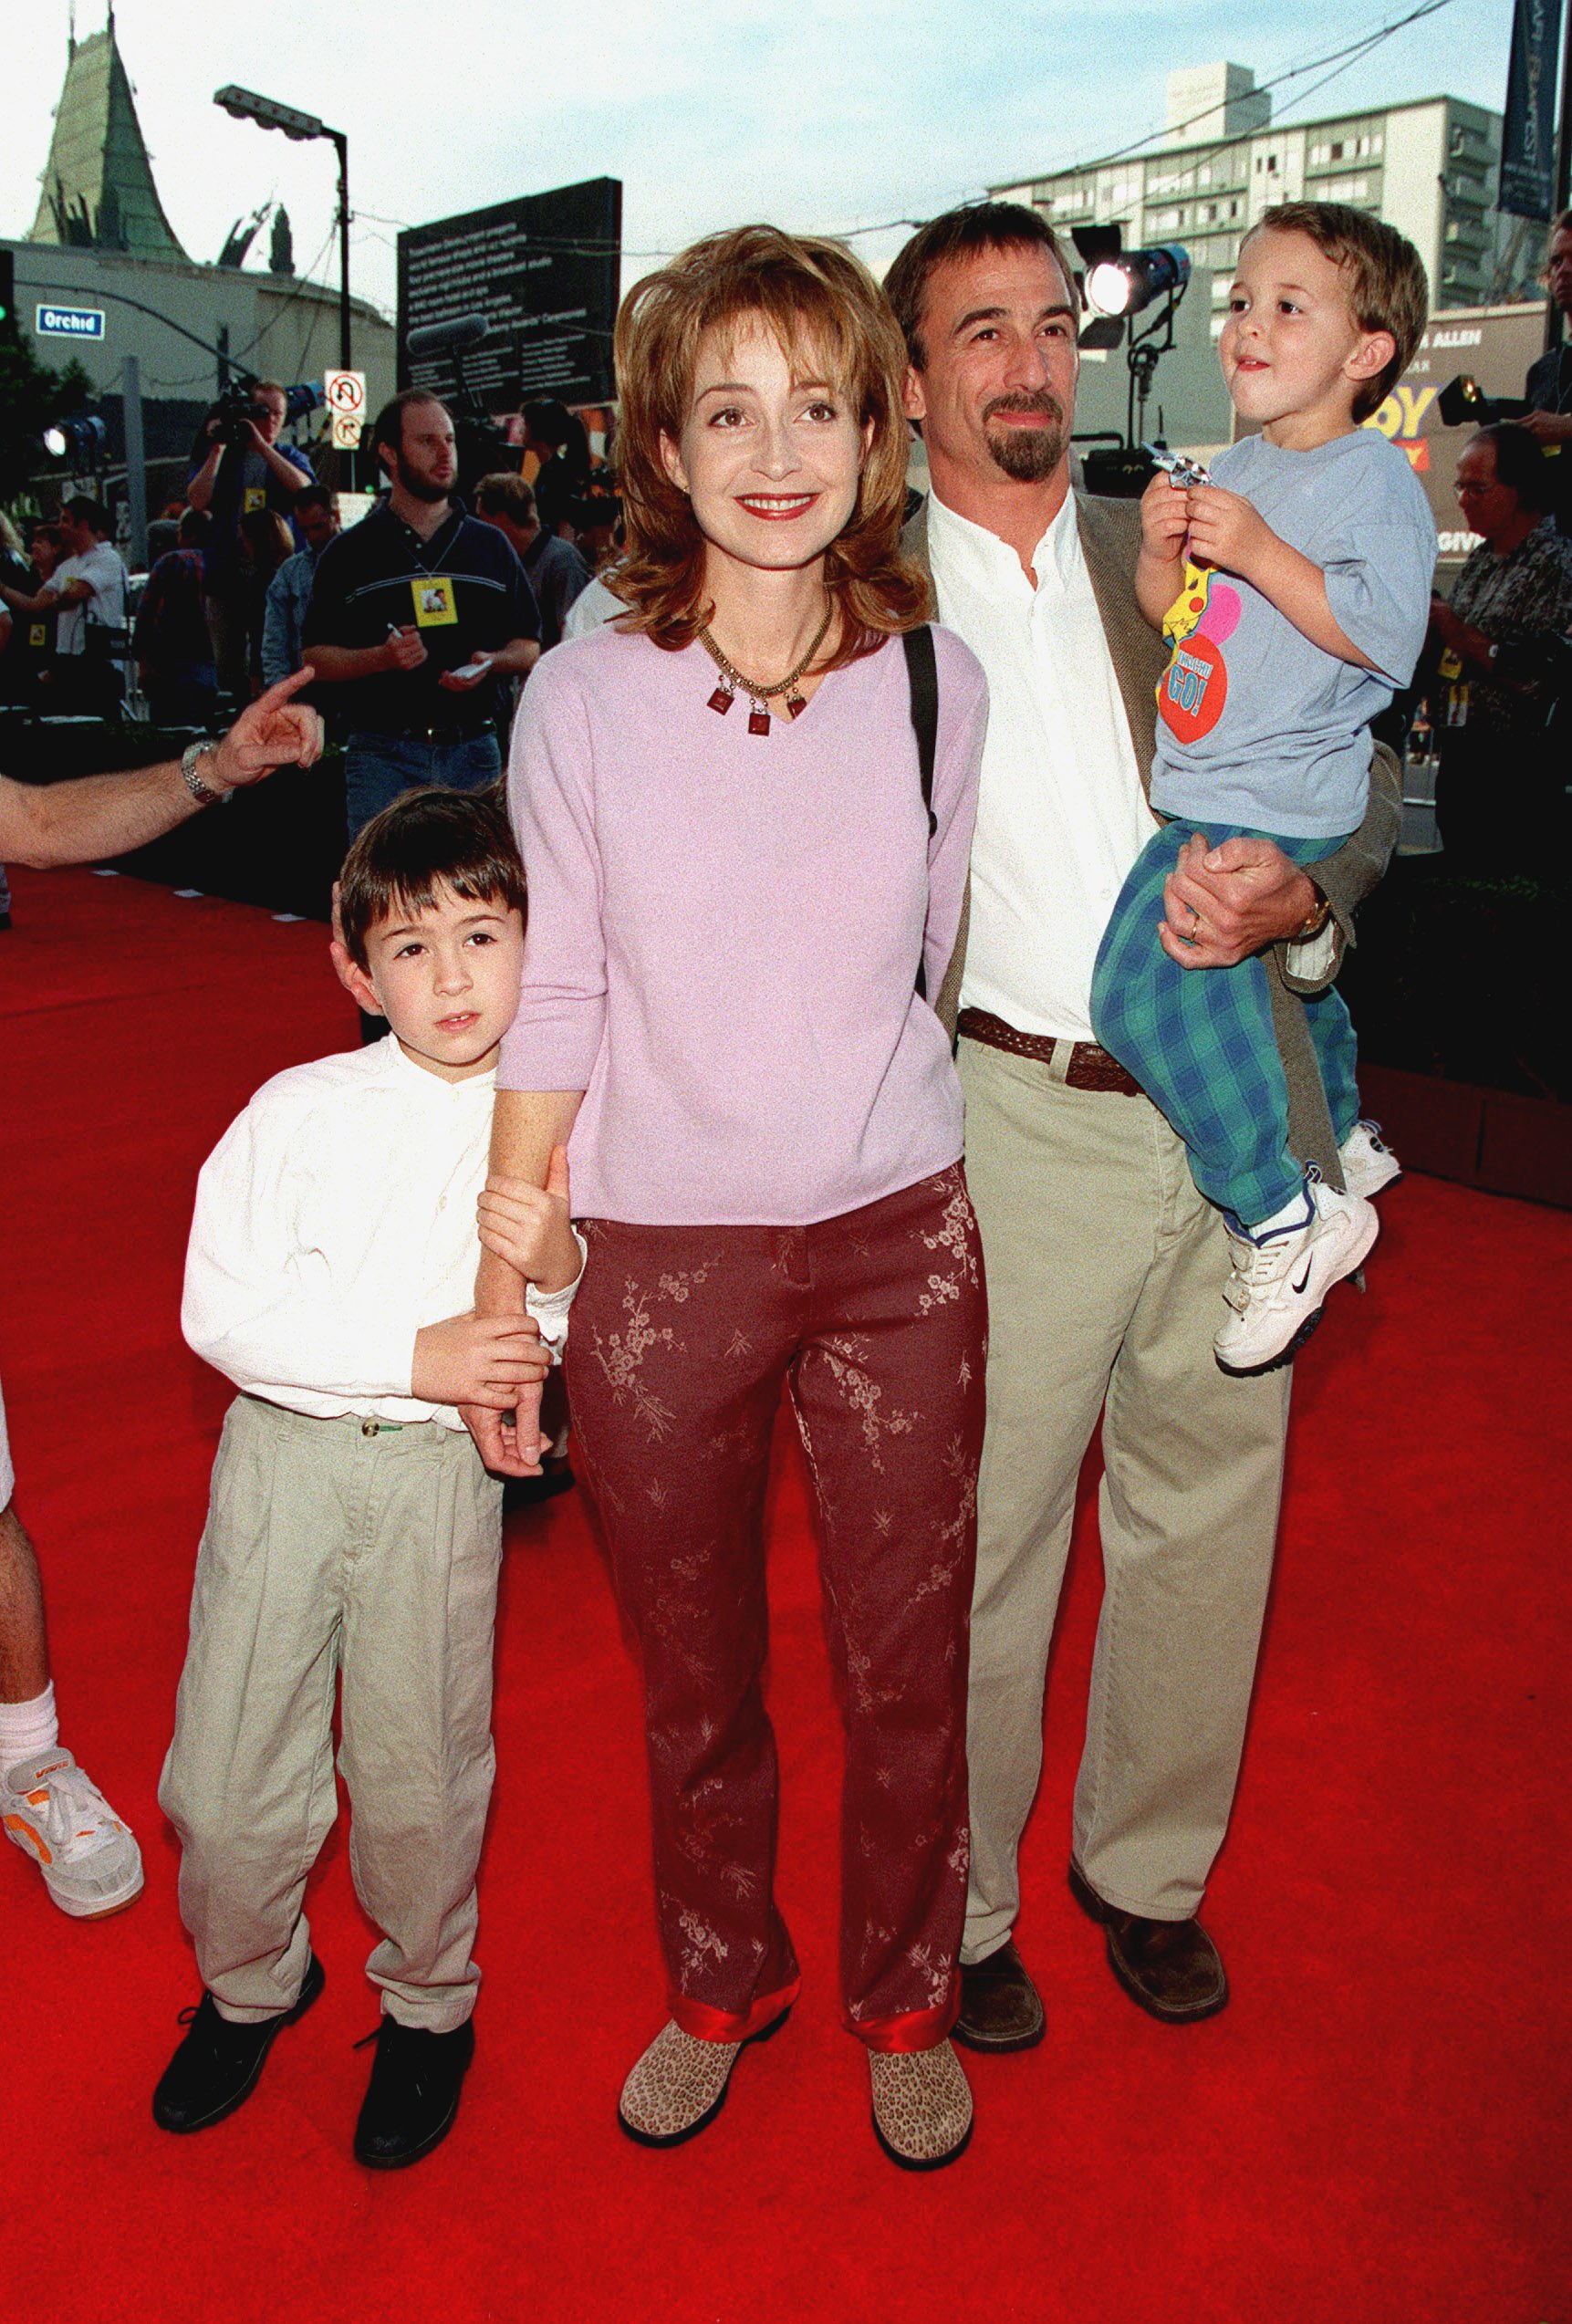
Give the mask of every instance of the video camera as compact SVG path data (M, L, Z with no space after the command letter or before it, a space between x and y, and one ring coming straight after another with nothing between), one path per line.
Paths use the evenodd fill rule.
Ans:
M209 440L234 448L245 444L247 425L261 425L255 394L258 382L255 376L228 383L220 392L204 429ZM319 383L298 383L286 389L286 424L315 410L323 401Z
M1438 392L1437 404L1443 424L1450 428L1467 424L1481 428L1525 417L1533 407L1525 398L1488 397L1472 375L1463 374L1455 377Z

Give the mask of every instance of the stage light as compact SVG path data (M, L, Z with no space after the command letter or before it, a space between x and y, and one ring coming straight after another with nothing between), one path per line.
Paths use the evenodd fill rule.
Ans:
M57 422L42 432L40 440L46 453L57 461L74 457L78 467L99 468L107 456L107 432L104 422L94 414Z
M1086 301L1094 313L1111 318L1135 315L1163 296L1181 297L1190 279L1191 263L1188 251L1179 245L1161 245L1102 258L1089 267L1086 280Z

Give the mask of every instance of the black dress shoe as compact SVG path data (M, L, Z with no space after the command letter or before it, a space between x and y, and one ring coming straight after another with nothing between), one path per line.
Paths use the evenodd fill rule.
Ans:
M204 1993L198 2006L181 2014L188 2029L156 2089L152 2102L153 2118L160 2128L182 2134L216 2124L238 2109L255 2088L271 2047L281 2028L298 2020L320 1995L326 1983L322 1966L314 1954L309 1956L297 2000L288 2011L256 2023L233 2023L221 2017L210 1993Z
M996 2052L1020 2051L1036 2046L1043 2038L1046 2021L1043 2003L1011 1939L979 1964L961 1965L962 2003L953 2031L953 2038L974 2049Z
M385 2014L374 2037L376 2050L369 2089L358 2121L353 2149L356 2161L371 2169L396 2169L414 2163L433 2150L445 2138L456 2117L463 2080L474 2054L474 2034L470 2021L445 2034L407 2027Z
M1109 1964L1127 1994L1152 2016L1167 2023L1189 2023L1217 2014L1229 1999L1226 1975L1215 1945L1195 1918L1175 1921L1154 1920L1117 1910L1098 1896L1072 1860L1067 1873L1071 1892L1088 1916L1104 1927Z

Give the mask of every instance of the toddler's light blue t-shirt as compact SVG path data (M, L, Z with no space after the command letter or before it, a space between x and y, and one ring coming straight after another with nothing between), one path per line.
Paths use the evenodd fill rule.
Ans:
M1254 436L1229 447L1210 464L1213 482L1248 499L1278 536L1323 568L1332 615L1375 667L1360 669L1315 646L1258 591L1237 575L1212 571L1175 605L1182 617L1168 669L1160 683L1151 806L1167 816L1244 826L1294 838L1336 838L1358 829L1366 808L1371 746L1369 721L1410 679L1425 636L1437 545L1433 516L1405 455L1376 430L1361 427L1309 452L1285 451Z

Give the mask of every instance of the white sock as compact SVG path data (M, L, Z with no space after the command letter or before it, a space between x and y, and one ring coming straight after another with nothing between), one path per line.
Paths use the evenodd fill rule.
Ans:
M24 1703L0 1703L0 1775L7 1774L16 1765L51 1748L59 1739L52 1680L38 1696Z
M1303 1228L1308 1224L1314 1212L1307 1189L1302 1187L1289 1202L1268 1219L1250 1227L1248 1231L1252 1239L1257 1242L1269 1235L1287 1230Z

